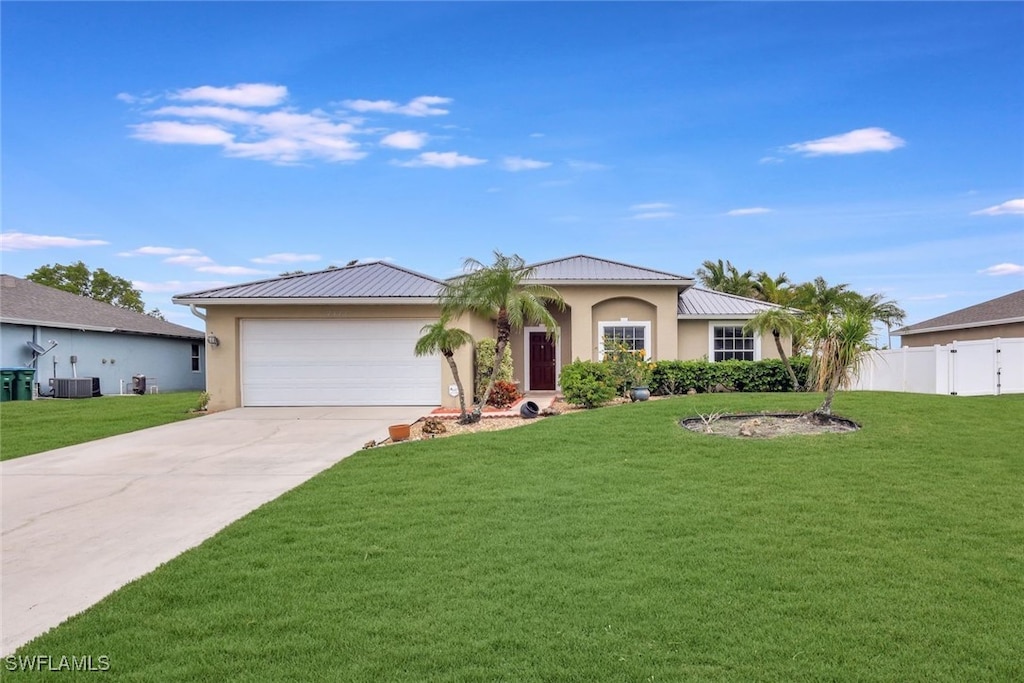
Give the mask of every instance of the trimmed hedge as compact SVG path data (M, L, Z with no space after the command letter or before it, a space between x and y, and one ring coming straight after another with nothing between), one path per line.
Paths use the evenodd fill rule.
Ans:
M711 392L720 385L731 391L748 392L792 392L792 383L782 361L776 358L758 361L660 361L656 363L650 388L653 394L662 395L685 394L691 389L699 393ZM801 386L805 385L809 362L809 357L797 357L790 360Z

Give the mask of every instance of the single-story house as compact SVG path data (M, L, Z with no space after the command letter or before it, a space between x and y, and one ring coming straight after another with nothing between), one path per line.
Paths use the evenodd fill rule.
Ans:
M132 390L137 375L147 376L149 390L170 391L203 390L206 384L204 335L201 331L5 274L0 276L0 364L5 368L33 368L40 395L51 395L57 379L94 378L93 385L101 394L115 394ZM69 391L75 396L82 397L80 383L61 382L59 394Z
M241 406L330 405L458 405L450 369L440 357L416 358L412 350L424 326L439 319L439 296L446 282L387 262L373 262L184 294L172 298L175 303L192 306L194 313L204 318L211 347L208 360L208 389L214 411ZM551 309L559 327L553 339L540 327L528 327L514 334L511 345L516 377L525 391L556 391L560 368L576 359L601 360L603 338L619 339L657 359L757 359L778 357L773 339L743 333L744 322L772 304L697 288L690 277L583 255L533 264L532 282L553 286L565 300L565 310ZM495 336L494 321L466 315L452 323L478 339ZM472 391L472 350L464 347L454 356L468 393Z
M901 337L901 345L905 347L917 347L949 344L954 341L958 342L999 338L1024 338L1024 289L1015 292L921 322L895 330L891 334Z

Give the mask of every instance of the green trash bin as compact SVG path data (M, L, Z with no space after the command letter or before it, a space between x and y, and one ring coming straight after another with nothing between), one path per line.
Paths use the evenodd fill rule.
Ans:
M32 386L35 372L34 368L21 368L16 371L14 386L14 400L32 400L33 396Z
M0 371L0 401L4 402L8 401L15 400L15 384L16 370L11 368L2 368Z

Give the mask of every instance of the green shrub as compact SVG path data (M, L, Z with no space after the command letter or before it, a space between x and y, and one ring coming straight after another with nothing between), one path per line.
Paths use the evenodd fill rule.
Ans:
M522 397L517 385L515 383L503 380L496 381L491 393L488 397L487 405L502 409L506 409Z
M748 392L781 392L792 391L792 383L782 361L777 359L768 359L759 361L739 361L735 360L716 362L702 361L661 361L656 364L651 385L652 393L659 395L683 394L692 389L700 393L713 391L719 384L731 391ZM805 384L809 359L805 357L797 357L790 360L800 384Z
M608 366L604 363L578 360L562 368L560 376L560 382L562 394L565 400L572 404L592 408L607 402L614 398L617 394L616 382Z
M484 338L477 342L475 352L475 373L474 394L475 400L479 400L490 379L490 372L493 367L495 358L497 341L492 338ZM511 353L511 344L505 346L505 350L496 381L512 382L514 370Z

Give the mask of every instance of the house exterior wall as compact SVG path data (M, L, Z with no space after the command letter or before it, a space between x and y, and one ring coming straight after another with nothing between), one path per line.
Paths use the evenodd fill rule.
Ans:
M145 375L158 385L161 392L203 390L206 383L206 349L203 339L185 339L44 327L2 324L2 367L32 367L32 354L25 342L34 341L45 348L51 347L50 340L56 341L58 345L36 361L35 382L40 385L40 395L50 394L50 378L95 377L100 378L100 391L104 394L118 394L124 381L127 392L131 389L133 375ZM192 371L193 344L197 347L199 355L199 371ZM76 356L76 363L72 367L71 356Z
M597 326L599 322L609 320L616 321L625 316L632 322L650 321L652 325L652 352L655 359L668 359L677 347L678 328L677 324L678 290L675 286L603 285L582 286L558 285L557 289L571 311L571 324L568 338L569 344L563 342L562 353L565 359L568 346L568 359L597 360L599 348Z
M742 322L734 320L701 320L686 319L678 321L678 341L677 360L708 360L710 356L710 346L709 337L711 328L716 324ZM760 348L760 359L781 359L772 334L761 335L759 342ZM792 341L790 337L783 336L781 341L787 354L792 354Z
M901 336L901 347L921 347L950 344L954 341L971 341L998 338L1013 338L1024 337L1024 322L998 325L931 332L918 334L910 334Z

